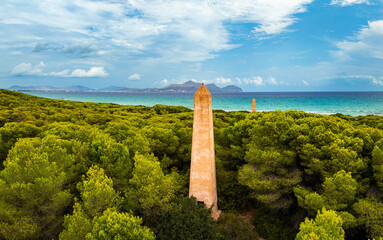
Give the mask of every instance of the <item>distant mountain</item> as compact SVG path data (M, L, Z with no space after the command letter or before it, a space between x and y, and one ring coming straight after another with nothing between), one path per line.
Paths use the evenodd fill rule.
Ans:
M94 90L87 87L81 86L80 85L67 87L61 87L43 86L24 86L14 85L7 89L10 89L8 90L21 91L69 91L73 92L78 91L92 91Z
M126 89L126 87L116 86L110 86L96 90L99 91L116 91L124 89Z
M137 89L133 89L129 88L120 90L118 91L129 92L163 92L184 93L195 93L198 89L200 87L201 83L199 83L191 81L188 81L182 84L172 84L166 87L162 88L157 88ZM211 93L235 93L242 92L242 89L234 85L232 85L221 88L212 83L213 84L206 84L206 86Z
M24 86L14 85L9 88L7 89L10 90L29 90L27 91L35 90L39 88L50 88L50 89L53 87L42 86L38 87L34 86Z
M78 85L74 86L66 87L62 88L63 90L72 91L93 91L95 90L87 87L86 87Z
M242 92L242 89L240 87L233 85L229 85L227 86L222 88L222 91L227 92L231 92L235 93L238 92Z
M195 93L198 89L202 83L197 83L192 81L188 81L182 84L172 84L166 87L160 88L153 88L139 89L127 88L115 86L111 86L96 90L98 91L113 92L147 92L182 93ZM18 91L56 91L79 92L83 92L96 91L90 88L78 85L77 86L63 87L41 86L24 86L14 85L7 89ZM206 84L206 86L211 93L237 93L242 92L242 89L234 85L231 85L221 88L212 83L213 84Z
M198 89L200 87L201 83L199 83L191 81L188 81L182 84L173 84L166 87L160 89L161 91L174 92L182 92L195 93ZM209 84L206 84L206 86L211 93L221 93L238 92L242 92L242 89L234 85L231 85L221 88L217 86L213 83Z

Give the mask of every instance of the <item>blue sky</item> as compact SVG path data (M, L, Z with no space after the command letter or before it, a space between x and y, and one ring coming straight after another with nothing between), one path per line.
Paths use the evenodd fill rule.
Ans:
M7 88L13 85L47 85L59 87L81 85L97 89L111 85L135 88L159 87L191 80L200 82L215 83L219 86L234 84L247 91L383 91L383 0L180 0L32 0L2 0L0 7L0 88Z

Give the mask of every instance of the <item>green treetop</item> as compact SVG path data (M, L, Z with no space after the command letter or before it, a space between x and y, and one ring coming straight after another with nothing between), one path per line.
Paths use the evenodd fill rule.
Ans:
M311 220L307 218L300 226L300 230L296 237L296 240L343 240L345 235L344 231L342 227L343 222L341 217L338 216L334 211L323 208L321 213L319 210L315 220Z

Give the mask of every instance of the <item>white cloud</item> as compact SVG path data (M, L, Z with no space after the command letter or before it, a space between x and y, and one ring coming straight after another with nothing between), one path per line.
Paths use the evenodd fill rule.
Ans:
M310 85L307 81L303 80L302 81L303 85L306 86L310 86Z
M42 68L46 66L45 65L44 62L40 62L40 63L34 66L30 63L22 63L14 67L11 72L11 75L18 76L34 76L43 75L43 71Z
M169 84L169 81L166 79L164 79L160 81L161 83L165 85Z
M100 56L104 55L108 53L108 51L99 50L99 47L94 44L84 40L76 42L70 45L61 45L53 43L50 44L46 42L37 42L33 48L33 52L54 51L58 51L66 54L75 55L82 57L96 56Z
M287 85L287 84L283 82L279 82L273 77L269 77L266 79L260 76L254 76L251 78L247 78L241 79L238 77L235 78L235 80L237 83L237 84L241 85L245 84L246 85L254 85L258 86L265 85ZM232 82L231 79L230 81Z
M373 84L378 85L379 85L383 86L383 81L381 80L379 80L375 78L376 79L372 79ZM381 79L383 79L382 77Z
M215 82L218 83L225 84L232 83L232 80L229 78L219 77L215 79Z
M262 0L258 1L250 0L239 0L235 1L229 0L219 0L215 1L209 1L219 10L221 10L221 14L228 20L253 22L260 26L254 28L254 30L257 34L268 35L278 34L284 31L297 20L293 15L297 13L301 13L306 11L305 6L314 0L286 0L282 1Z
M268 83L272 85L278 85L278 83L274 77L269 77L268 79Z
M115 1L68 0L54 1L49 0L27 1L2 0L2 4L7 8L0 8L0 23L5 24L17 23L16 27L28 24L28 29L40 29L39 36L44 35L49 43L56 43L59 38L58 46L66 46L66 48L55 49L82 56L97 55L113 52L98 48L122 49L127 53L144 54L149 52L162 60L179 62L180 61L200 61L215 57L219 51L231 49L238 46L231 43L231 37L226 24L244 22L253 24L253 31L257 36L262 37L279 34L285 31L298 20L295 14L305 12L305 6L309 4L314 0L198 0L137 0ZM79 35L85 44L76 45ZM10 39L13 39L11 35L20 32L12 29Z
M332 54L337 58L344 61L356 59L378 59L383 60L383 20L379 20L377 21L369 21L367 26L363 27L356 35L356 36L347 40L339 42L335 45L340 49Z
M382 80L379 80L378 78L371 75L349 75L347 76L342 76L339 78L350 78L363 79L367 79L371 81L374 85L378 85L383 86L383 81L383 77L379 78L382 79Z
M343 7L346 6L348 6L356 4L360 4L364 3L369 4L369 1L367 0L332 0L331 5L339 5Z
M133 74L129 76L128 79L129 80L140 80L141 79L141 75L139 74Z
M250 78L243 79L243 82L246 84L252 84L258 86L264 85L263 78L259 76L255 76L253 77L249 79Z
M88 71L81 69L76 69L71 72L73 73L70 73L70 69L66 69L62 71L58 72L56 72L44 73L43 68L46 66L44 62L40 62L40 63L34 66L30 63L22 63L14 67L12 71L11 70L11 75L18 76L45 76L68 77L104 77L108 76L108 74L104 69L104 67L93 67L88 70Z
M104 67L93 67L88 70L88 71L81 69L77 69L73 70L69 77L104 77L108 76L108 74L104 69Z
M66 69L60 72L53 72L49 73L50 76L65 77L69 76L70 70L68 69Z
M288 86L291 84L289 83L284 81L280 81L279 84L282 85Z

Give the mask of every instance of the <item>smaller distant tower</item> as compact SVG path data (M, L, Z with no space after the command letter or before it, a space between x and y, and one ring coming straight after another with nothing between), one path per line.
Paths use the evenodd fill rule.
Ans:
M253 98L252 103L252 112L256 112L256 102L255 98Z

